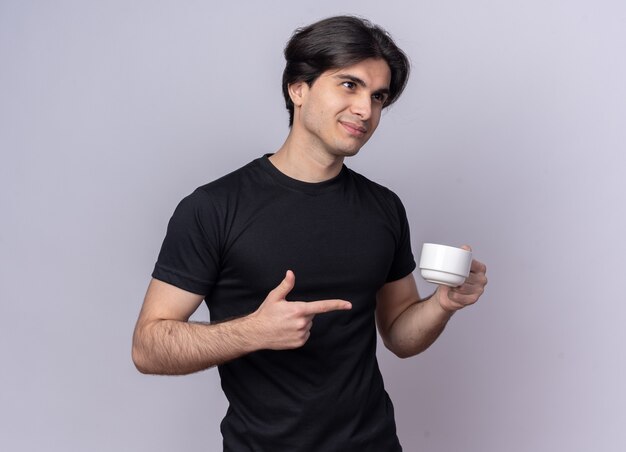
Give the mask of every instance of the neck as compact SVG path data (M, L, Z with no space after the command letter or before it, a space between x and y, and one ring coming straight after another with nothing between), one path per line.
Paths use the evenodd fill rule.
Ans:
M323 152L313 146L308 146L297 143L291 133L290 133L285 142L278 151L269 158L276 168L284 174L294 179L310 183L322 182L333 178L339 174L342 168L344 157L331 155L327 152Z

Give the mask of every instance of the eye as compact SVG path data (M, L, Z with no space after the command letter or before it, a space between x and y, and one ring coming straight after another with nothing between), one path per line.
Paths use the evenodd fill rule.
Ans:
M354 90L352 89L356 88L356 83L349 81L344 81L343 83L342 81L342 86L343 86L351 90Z
M372 99L374 99L374 101L378 103L383 104L387 101L388 96L386 94L382 93L376 93L372 95Z

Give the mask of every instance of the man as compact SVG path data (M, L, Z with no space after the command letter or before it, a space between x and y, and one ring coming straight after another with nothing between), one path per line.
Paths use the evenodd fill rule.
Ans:
M223 388L230 405L221 426L226 451L401 451L396 433L393 407L386 393L376 359L376 326L387 348L402 358L416 355L432 344L455 311L476 301L486 285L485 266L475 260L466 283L455 289L440 286L430 298L420 299L412 273L415 268L405 210L395 194L345 167L344 158L355 155L377 129L382 109L396 100L405 86L409 70L408 59L383 30L361 19L343 16L326 19L296 31L285 49L286 65L282 84L292 129L278 152L256 159L248 165L198 189L180 203L172 217L135 330L132 359L141 373L184 374L218 366ZM212 319L210 324L188 322L188 318L205 299Z

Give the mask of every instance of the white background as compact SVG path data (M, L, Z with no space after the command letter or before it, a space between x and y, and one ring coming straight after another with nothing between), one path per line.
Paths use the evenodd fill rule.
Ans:
M477 305L457 314L440 340L421 356L401 361L381 348L378 358L395 406L400 438L406 451L453 452L626 451L625 332L626 185L623 176L626 165L626 5L619 0L425 1L210 2L206 1L0 1L0 358L0 450L9 451L221 451L219 424L226 408L215 369L187 377L152 377L138 374L130 359L131 334L168 220L179 200L194 189L280 146L288 131L280 86L283 46L295 28L337 13L361 14L388 29L413 62L413 73L404 96L384 116L377 134L348 166L393 189L402 198L409 213L415 257L424 241L473 245L476 258L488 264L489 289ZM416 275L424 296L435 289ZM196 318L208 318L204 306Z

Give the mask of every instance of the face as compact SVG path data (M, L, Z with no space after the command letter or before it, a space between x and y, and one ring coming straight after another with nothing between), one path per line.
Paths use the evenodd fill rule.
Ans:
M351 66L327 71L321 74L310 87L304 82L290 85L290 93L295 106L292 132L301 145L334 157L354 156L372 135L378 125L383 106L387 100L391 75L388 64L383 59L367 59Z

